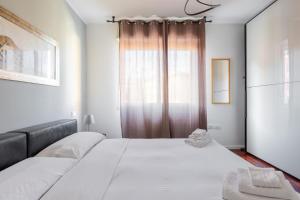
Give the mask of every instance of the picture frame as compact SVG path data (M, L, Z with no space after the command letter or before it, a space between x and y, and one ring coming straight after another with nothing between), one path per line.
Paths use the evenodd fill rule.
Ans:
M8 10L1 6L0 7L0 79L25 82L53 86L60 86L59 48L57 42L32 25Z

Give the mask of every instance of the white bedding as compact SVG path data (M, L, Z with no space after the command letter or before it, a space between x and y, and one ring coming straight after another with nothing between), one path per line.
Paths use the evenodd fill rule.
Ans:
M147 200L222 200L222 182L225 174L238 168L246 168L251 165L237 156L225 148L214 141L204 148L195 148L185 144L183 139L164 139L142 140L111 139L105 140L98 144L75 166L68 172L43 196L42 200Z
M37 200L41 198L43 194L47 192L50 188L53 185L70 169L74 166L76 160L67 158L29 158L14 165L0 172L0 200Z
M49 157L68 158L81 159L84 155L98 143L105 139L105 136L99 133L95 132L78 132L64 138L56 142L44 149L35 156L40 157Z

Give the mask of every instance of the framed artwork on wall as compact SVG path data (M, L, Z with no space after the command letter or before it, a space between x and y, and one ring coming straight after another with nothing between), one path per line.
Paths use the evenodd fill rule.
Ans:
M6 9L0 6L0 79L26 82L54 86L60 86L59 77L59 50L57 42L27 22Z

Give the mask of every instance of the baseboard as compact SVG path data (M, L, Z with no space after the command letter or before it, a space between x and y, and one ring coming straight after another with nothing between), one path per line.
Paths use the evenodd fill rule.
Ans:
M226 148L234 150L235 149L242 149L246 147L243 145L225 145Z

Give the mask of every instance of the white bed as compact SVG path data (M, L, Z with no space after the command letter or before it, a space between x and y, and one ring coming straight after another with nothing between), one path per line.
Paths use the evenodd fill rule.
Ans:
M0 171L0 200L37 200L53 186L60 178L76 164L76 160L67 158L33 157L34 158L29 158L10 167L3 171Z
M199 149L186 145L183 139L153 139L149 140L135 139L106 139L98 144L53 185L40 199L45 200L122 200L181 200L185 199L192 200L222 200L222 181L224 176L227 172L236 170L239 167L247 167L251 165L214 141L204 148Z

